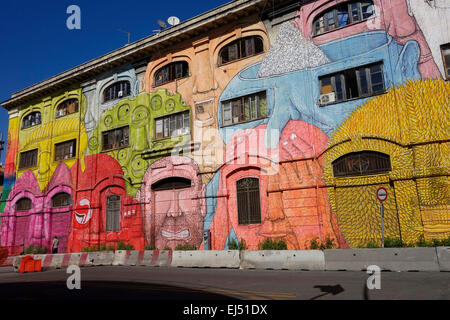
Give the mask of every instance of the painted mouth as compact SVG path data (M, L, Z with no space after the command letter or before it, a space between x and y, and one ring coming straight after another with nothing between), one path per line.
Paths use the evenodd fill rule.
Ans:
M169 232L164 230L162 230L162 235L164 238L173 239L185 239L189 237L190 235L190 233L188 229L187 229L180 232L176 233Z

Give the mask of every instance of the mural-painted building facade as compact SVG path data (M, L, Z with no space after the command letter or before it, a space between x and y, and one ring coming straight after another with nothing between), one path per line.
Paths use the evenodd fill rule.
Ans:
M381 229L376 189L386 187L389 196L385 204L385 235L411 244L421 239L442 239L450 236L449 156L450 82L450 10L443 0L420 5L408 0L366 0L273 1L269 7L262 1L238 0L81 66L14 94L1 105L9 111L10 120L5 171L5 185L0 208L0 244L15 255L31 245L49 247L54 236L60 239L59 252L77 252L89 246L116 245L120 241L131 244L135 249L154 248L162 249L188 245L201 249L224 250L234 240L244 239L249 249L255 249L266 239L283 239L289 249L306 249L314 239L323 242L331 238L336 247L349 248L381 241ZM424 11L441 18L432 23L424 17Z

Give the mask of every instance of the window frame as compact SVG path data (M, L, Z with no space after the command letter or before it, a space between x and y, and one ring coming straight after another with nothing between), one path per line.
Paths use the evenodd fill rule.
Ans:
M131 82L128 80L120 80L111 84L104 89L102 93L102 104L110 103L110 102L125 98L131 96ZM113 89L113 93L108 99L107 101L106 96L108 90ZM117 94L121 91L128 88L129 90L120 97ZM123 88L121 84L127 83L128 87ZM121 89L117 90L117 86L119 86L120 84L120 88Z
M377 62L368 64L335 72L330 74L326 74L318 77L320 96L328 93L322 93L322 88L324 87L322 84L324 79L330 78L332 90L336 95L336 101L324 104L318 103L319 106L324 106L346 102L359 99L363 99L386 93L386 86L384 72L384 61L379 61ZM347 97L347 90L348 82L345 76L351 72L355 74L358 92L358 96ZM364 69L364 73L367 89L367 93L362 93L361 70ZM373 83L372 77L377 74L381 74L381 82ZM340 90L337 90L336 82L337 76L341 85ZM378 85L382 85L382 90L374 91L374 87ZM376 66L380 68L376 72L372 72L371 68ZM342 99L338 101L339 92L342 92Z
M449 81L450 79L450 64L448 65L447 66L446 60L446 56L444 52L446 50L448 50L449 51L448 56L450 61L450 43L445 43L447 44L442 44L440 47L442 58L443 63L445 80Z
M174 82L174 81L187 78L191 76L189 62L184 60L179 60L181 61L176 61L166 64L163 66L159 68L154 72L153 81L153 87L156 87L164 85L168 83ZM168 80L164 81L163 79L161 83L158 83L157 76L165 70L168 70ZM177 65L179 65L183 66L181 73L182 74L184 74L180 77L177 77ZM184 70L184 67L187 67L187 70Z
M392 164L390 155L375 151L369 150L364 150L366 151L353 152L345 154L336 159L332 162L333 176L335 178L351 178L369 176L384 174L389 174L392 170ZM362 163L361 157L365 156L368 160L368 166L376 166L381 165L377 168L373 169L366 169L369 171L363 171L361 167ZM360 171L359 173L355 171L351 172L351 168L348 166L354 166L354 163L349 162L355 162L359 160ZM346 167L350 169L346 172L343 170L339 170ZM374 161L371 164L370 161ZM388 164L385 166L383 165Z
M70 206L73 204L71 195L69 193L65 192L59 192L52 196L51 201L52 208L59 209L57 208L62 208ZM57 197L61 197L62 196L67 196L68 201L67 201L63 204L55 204Z
M30 211L33 207L33 204L31 199L27 197L23 197L16 201L16 202L14 206L16 212L26 212ZM26 200L27 200L27 203L29 203L29 207L26 209L19 209L18 206L19 202L23 201Z
M60 103L58 105L56 108L55 115L55 119L58 119L69 115L78 113L80 108L79 105L79 99L77 98L68 98L70 99L66 99ZM76 101L76 110L72 112L68 112L63 115L58 115L58 111L63 108L63 104L67 103L70 101Z
M225 45L219 50L218 55L217 66L222 66L241 60L255 56L261 54L265 52L264 43L263 37L256 35L251 35L249 36L243 37L235 40ZM250 39L252 40L253 48L253 54L247 55L242 55L243 51L247 52L246 40ZM233 59L229 59L230 53L230 48L234 46L236 52L237 58ZM228 52L228 61L223 63L223 53L226 49ZM258 53L257 48L256 39L260 40L261 49ZM244 42L244 49L241 47Z
M78 155L77 148L77 139L71 139L73 140L63 141L65 142L56 143L54 146L54 162L65 161L77 158L77 153ZM72 143L73 145L73 155L68 157L66 159L64 154L63 158L57 158L58 156L57 148L60 147L62 147L64 145L69 145L67 144Z
M374 8L374 3L370 0L364 1L350 1L338 4L334 6L330 7L316 15L313 20L312 25L312 36L314 37L346 27L352 25L365 21L372 18L376 16L376 12L374 9L372 13L369 17L364 18L362 3L365 2L371 2L371 4ZM345 25L339 26L339 13L343 13L338 11L341 10L346 7L347 18L347 22ZM328 23L329 19L326 17L332 12L333 14L334 26L333 30L328 28ZM358 20L354 20L353 12L352 5L356 4L357 6ZM320 32L320 20L322 20L323 26L324 31ZM317 24L319 21L319 30L318 32Z
M188 109L184 111L178 112L172 114L159 117L154 119L155 123L154 136L154 141L163 140L179 137L192 134L191 121L191 113ZM181 115L183 124L181 128L173 129L172 131L171 127L173 122L171 118L175 116L175 126L177 124L177 120L176 116ZM189 133L180 134L172 136L172 132L175 130L184 130L187 128ZM162 137L158 137L158 121L162 121ZM166 127L165 126L166 120L169 125L168 131L170 135L166 136L165 131ZM189 123L188 127L185 126L186 122L185 114L188 114L188 119L187 119Z
M35 168L38 166L38 162L39 150L37 147L36 149L28 150L20 153L19 156L19 165L18 170L23 170ZM23 155L27 154L31 154L32 152L36 152L35 159L35 163L34 161L32 165L28 165L24 166L22 164L22 159Z
M269 111L267 99L267 91L260 91L255 93L246 95L236 98L226 100L221 102L221 117L222 115L221 123L221 127L226 127L259 120L265 119L269 117ZM250 120L241 120L242 116L246 117L245 116L246 111L245 106L246 99L250 99L249 110ZM225 124L225 113L227 108L230 109L231 115L231 123ZM266 115L262 115L261 108L261 103L262 99L266 101ZM234 110L236 109L234 103L240 100L240 105L236 107L239 108L240 106L240 112L238 116L234 115ZM255 118L252 118L254 107L256 107L256 114L260 115ZM238 122L232 122L236 117L240 118ZM262 94L266 98L261 99ZM225 105L230 103L229 107ZM255 97L255 100L251 99Z
M122 196L121 196L117 194L112 194L106 197L106 207L105 228L106 232L120 232L121 230L121 226L122 204ZM118 202L118 212L114 211L111 212L110 210L114 210L110 208L110 199L112 198L114 197L116 202ZM116 219L118 219L118 222L116 222Z
M125 148L129 148L130 146L130 132L129 125L127 125L121 127L105 131L103 131L101 135L102 139L101 148L101 152L108 152ZM128 135L126 139L127 143L126 145L120 146L120 140L119 142L119 146L106 149L103 147L105 147L104 140L105 134L107 134L111 132L116 132L120 130L125 130L123 129L127 128L127 133ZM117 136L117 132L115 137L116 138ZM125 140L125 138L122 139Z
M38 126L42 124L42 115L40 111L33 111L26 114L26 115L22 117L21 130L24 130ZM25 125L25 120L28 120L25 118L31 117L29 116L37 115L38 113L39 115L38 120L39 118L39 122L38 124L37 122L33 125L32 126L30 121L30 125L26 126Z
M179 176L172 176L174 177L170 177L162 179L152 184L151 187L152 192L164 191L171 190L177 190L188 189L192 187L192 181L191 179Z
M238 224L239 226L250 225L258 225L262 224L262 202L260 190L260 178L256 177L245 177L236 181L235 185L236 187L236 205ZM239 184L247 180L248 181L250 180L257 181L257 187L246 187L246 190L242 190L243 187L240 188ZM251 196L251 192L254 192L254 196L258 198L258 204L256 207L256 203L251 202L250 198ZM246 207L246 212L242 212L243 208L242 206L245 201ZM257 219L253 220L256 217L253 217L252 213L259 216ZM253 208L254 212L252 212ZM246 198L239 198L244 197Z

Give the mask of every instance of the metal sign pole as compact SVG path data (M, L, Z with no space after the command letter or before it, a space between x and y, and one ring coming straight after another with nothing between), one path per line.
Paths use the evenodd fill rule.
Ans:
M382 201L381 204L381 224L382 240L382 248L384 248L384 205Z

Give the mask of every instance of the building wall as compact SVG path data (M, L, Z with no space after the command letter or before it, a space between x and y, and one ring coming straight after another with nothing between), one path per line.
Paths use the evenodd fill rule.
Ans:
M439 61L440 46L448 41L435 30L450 20L449 10L437 5L425 7L430 13L444 17L432 26L425 21L420 5L404 0L374 0L375 15L366 20L318 35L313 34L313 22L320 13L343 1L319 0L302 6L295 14L291 12L272 21L253 16L219 27L203 36L160 51L145 64L141 60L10 112L10 124L5 171L5 189L1 206L1 244L16 254L29 245L48 246L55 235L61 238L59 250L76 252L90 246L109 245L116 246L120 241L132 244L135 249L176 247L180 245L192 245L199 249L226 249L232 241L245 241L249 249L256 249L266 239L283 239L289 249L309 249L314 240L323 243L330 239L335 247L346 248L381 242L377 188L385 187L389 194L385 206L386 235L413 244L423 236L428 239L450 237L448 140L450 85L442 80L442 57ZM323 105L317 103L321 97L320 77L367 65L382 62L382 77L385 89L381 94ZM345 155L371 150L389 156L391 168L385 172L354 177L336 177L333 170L334 162ZM233 125L223 125L223 102L264 91L266 95L267 117ZM245 178L258 179L260 223L240 224L237 183ZM263 39L264 52L219 66L218 56L221 49L237 39L257 35ZM190 133L159 140L156 136L156 118L189 112ZM159 86L155 85L155 73L168 64L185 60L189 65L189 76ZM125 147L102 152L103 132L129 126L129 144ZM130 96L102 104L103 91L110 85L123 80L130 81ZM77 139L77 156L62 162L54 162L54 143ZM120 230L108 231L107 198L112 195L120 196ZM72 97L79 99L80 112L55 120L55 109L62 101ZM18 170L20 153L39 147L39 165L29 170ZM34 111L42 112L42 125L24 130L20 129L23 117ZM73 198L70 206L52 209L51 198L62 191ZM159 190L156 186L173 178L190 181L190 187ZM28 212L17 212L15 203L23 197L31 198L33 205ZM206 244L203 238L204 231L211 235Z

